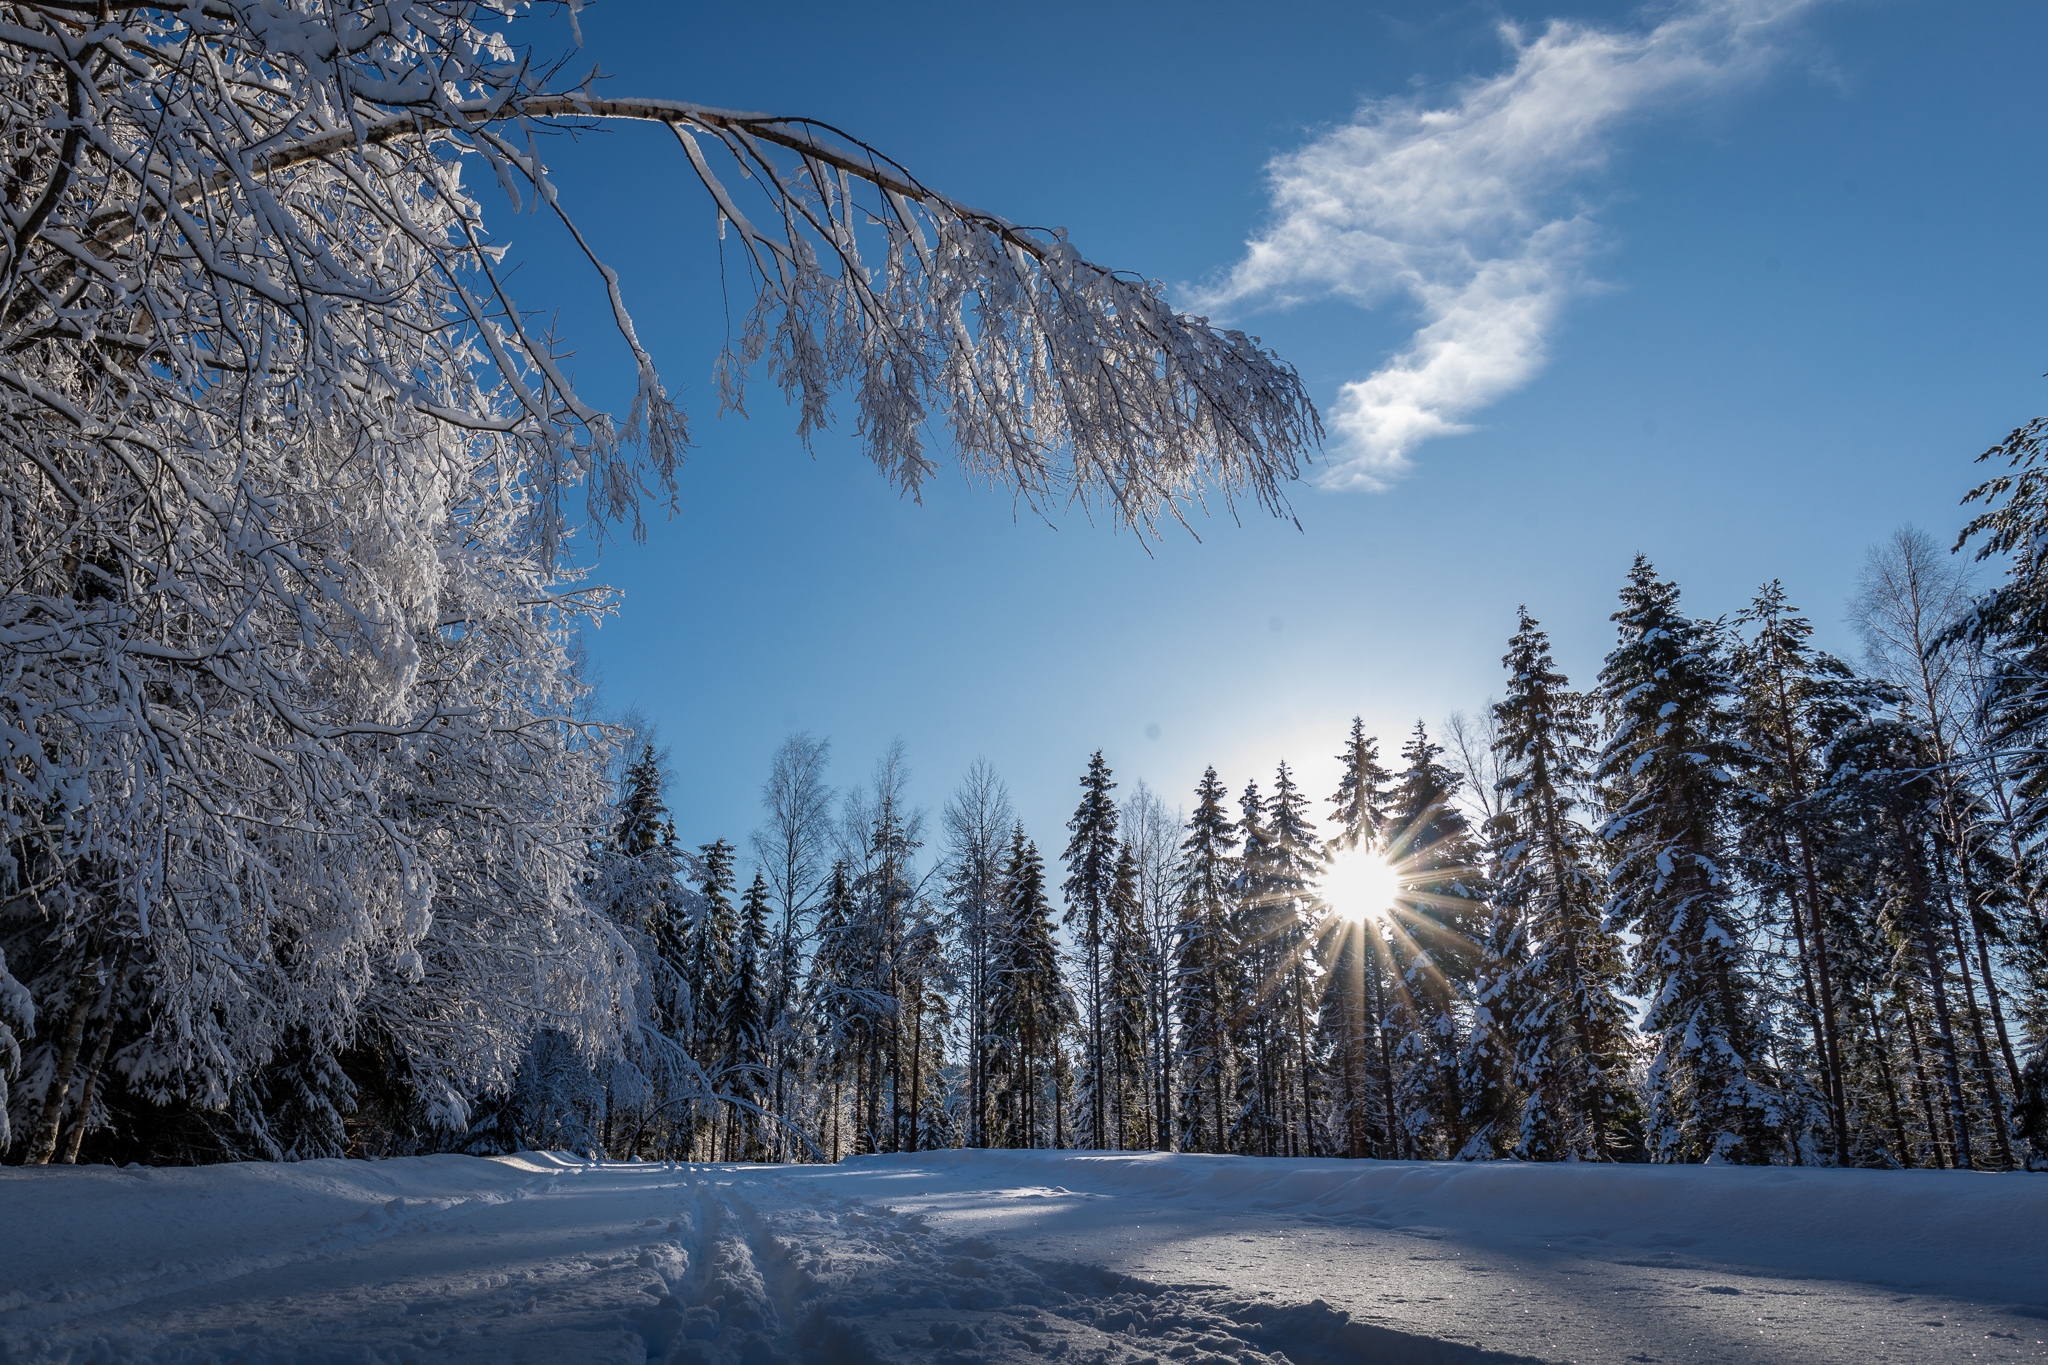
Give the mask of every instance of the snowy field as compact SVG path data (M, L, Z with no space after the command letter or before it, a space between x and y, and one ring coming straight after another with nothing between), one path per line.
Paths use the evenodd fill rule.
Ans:
M2048 1179L2019 1175L1762 1169L1455 1165L1033 1152L950 1152L801 1167L594 1164L548 1155L116 1170L107 1167L0 1169L0 1361L872 1361L951 1360L1410 1362L2048 1361Z

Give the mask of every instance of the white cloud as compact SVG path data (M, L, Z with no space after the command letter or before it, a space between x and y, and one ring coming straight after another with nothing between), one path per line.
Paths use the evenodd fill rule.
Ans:
M1646 30L1614 32L1556 20L1532 38L1510 25L1501 31L1514 59L1507 71L1463 87L1448 108L1404 98L1369 102L1351 122L1269 165L1275 220L1227 276L1205 292L1197 305L1220 311L1338 296L1369 306L1399 296L1418 306L1422 324L1405 349L1366 378L1344 385L1331 419L1339 444L1336 462L1319 480L1327 487L1382 489L1424 439L1469 430L1460 420L1525 383L1545 362L1547 337L1565 301L1589 283L1582 264L1599 239L1585 185L1605 165L1622 121L1721 92L1767 67L1788 19L1813 0L1695 0Z

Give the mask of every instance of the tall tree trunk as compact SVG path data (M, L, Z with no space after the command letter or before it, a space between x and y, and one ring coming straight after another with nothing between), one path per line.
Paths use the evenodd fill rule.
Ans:
M1372 1026L1378 1040L1384 1124L1383 1154L1389 1158L1398 1159L1408 1156L1405 1125L1398 1122L1396 1088L1396 1073L1393 1059L1391 1030L1386 1027L1387 1012L1376 953L1372 961L1375 1022Z
M1932 1087L1928 1078L1928 1068L1920 1041L1917 1020L1909 999L1901 999L1913 1066L1914 1088L1920 1102L1936 1169L1953 1166L1933 1102Z
M1912 907L1932 995L1936 1029L1933 1040L1944 1071L1958 1166L1965 1168L1975 1168L1969 1129L1967 1106L1947 996L1939 942L1935 930L1926 881L1926 870L1915 848L1909 851L1909 876Z
M1090 955L1092 1024L1091 1029L1091 1069L1090 1142L1099 1147L1104 1145L1105 1107L1103 1019L1102 1006L1103 987L1100 960L1100 917L1098 911L1091 914L1092 925Z
M1838 1164L1849 1164L1846 1091L1817 872L1809 832L1802 826L1797 830L1802 880L1812 938L1814 973L1807 981L1809 1008L1813 1008ZM1794 721L1788 683L1781 668L1776 679L1780 729L1787 759L1787 775L1795 803L1806 797L1805 760L1799 749L1799 733ZM1806 975L1808 946L1795 895L1792 911L1801 960L1802 977Z
M2001 992L1994 976L1986 938L1981 927L1973 921L1973 935L1982 977L1985 982L1988 1001L2001 1051L2007 1070L2008 1080L2016 1097L2020 1092L2022 1081L2021 1073L2009 1036L2001 1003Z
M919 1123L921 1112L921 1084L923 1068L922 1037L922 1003L920 999L913 1012L912 1025L913 1040L912 1045L911 1090L908 1151L914 1153L920 1149Z
M2014 1165L2003 1099L1991 1059L1982 1013L1979 1006L1960 921L1951 915L1949 927L1958 957L1959 972L1972 1034L1978 1069L1985 1087L2002 1169L2011 1170Z
M1904 1125L1900 1101L1893 1073L1890 1050L1879 1020L1879 1012L1873 1000L1869 1010L1869 1021L1875 1045L1875 1060L1888 1105L1888 1110L1896 1142L1900 1165L1910 1168L1917 1165Z
M1298 961L1294 969L1294 1010L1296 1034L1296 1054L1300 1124L1300 1155L1314 1156L1313 1133L1309 1079L1310 1055L1306 1008L1308 986L1302 964Z

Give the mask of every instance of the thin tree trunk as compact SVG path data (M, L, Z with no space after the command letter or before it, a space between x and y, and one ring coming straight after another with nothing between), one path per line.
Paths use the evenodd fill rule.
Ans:
M1100 918L1099 910L1091 917L1094 922L1090 950L1092 1031L1090 1064L1091 1068L1090 1142L1098 1147L1103 1145L1105 1124L1104 1063L1102 1002L1103 989L1100 961Z
M1869 1008L1869 1020L1876 1047L1876 1063L1885 1092L1901 1165L1910 1168L1917 1165L1905 1128L1888 1045L1883 1032L1874 1000Z
M1986 938L1981 927L1973 922L1973 934L1982 977L1986 984L1986 993L2002 1055L2007 1069L2008 1079L2015 1095L2019 1094L2022 1082L2020 1069L2010 1041L2001 1003L2001 993L1994 976Z
M911 1073L911 1095L909 1125L909 1151L916 1153L920 1147L919 1121L921 1113L921 1083L923 1066L922 1041L922 1000L914 1010L912 1022L913 1043Z
M1951 935L1958 954L1958 964L1979 1072L1985 1085L2001 1162L2004 1169L2012 1170L2014 1165L2003 1100L1992 1064L1982 1013L1979 1008L1967 950L1959 920L1950 916Z
M1819 1043L1838 1164L1849 1164L1846 1091L1817 874L1809 834L1802 826L1797 830L1803 885L1811 927L1814 975L1806 980L1809 1008L1814 1011L1815 1029ZM1793 719L1790 694L1782 668L1776 678L1780 728L1787 758L1787 774L1795 803L1806 796L1804 757L1798 749L1799 734ZM1801 927L1796 896L1791 910L1800 951L1802 977L1807 977L1807 935Z
M1916 1018L1909 1001L1902 1002L1914 1072L1915 1089L1921 1104L1925 1123L1937 1168L1947 1168L1953 1165L1937 1119L1932 1096L1932 1087L1928 1082L1927 1065L1920 1041Z
M1306 1015L1306 998L1308 987L1301 964L1297 963L1295 970L1294 1008L1297 1042L1296 1054L1300 1109L1300 1150L1302 1155L1310 1156L1314 1155L1309 1079L1309 1042Z
M73 984L73 999L59 1043L57 1064L44 1098L38 1126L27 1148L25 1165L48 1165L56 1151L62 1112L77 1061L87 1020L96 992L87 991L88 979L97 972L101 960L95 955L84 960Z
M1961 1168L1974 1168L1966 1102L1948 1002L1940 951L1926 886L1926 871L1914 849L1910 855L1910 896L1932 995L1936 1029L1935 1042L1945 1075L1957 1162Z
M115 965L106 982L99 1011L103 1021L86 1069L73 1119L62 1146L60 1159L63 1164L76 1164L88 1124L99 1081L118 1025L117 1009L120 991L130 958L133 940L124 940Z
M1385 1027L1386 1014L1384 994L1381 990L1376 957L1373 966L1375 1022L1372 1027L1378 1039L1380 1058L1380 1073L1384 1120L1384 1140L1382 1151L1385 1156L1398 1159L1406 1156L1405 1127L1398 1120L1395 1087L1396 1080L1390 1031Z

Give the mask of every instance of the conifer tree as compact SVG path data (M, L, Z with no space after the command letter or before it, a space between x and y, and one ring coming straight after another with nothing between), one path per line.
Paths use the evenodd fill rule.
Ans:
M1900 718L1878 717L1843 731L1830 746L1827 765L1812 802L1817 815L1831 817L1839 840L1860 856L1865 868L1865 895L1877 905L1873 947L1882 944L1886 962L1864 973L1882 976L1912 1053L1920 1053L1923 1035L1927 1054L1913 1058L1912 1070L1927 1092L1921 1096L1936 1164L1969 1167L1976 1163L1971 1130L1972 1103L1957 1044L1946 946L1935 904L1935 862L1943 796L1926 731Z
M1181 928L1175 1006L1180 1025L1180 1055L1176 1069L1182 1089L1179 1104L1182 1149L1201 1152L1228 1151L1231 1110L1229 1100L1235 1093L1236 1052L1231 1024L1238 1002L1238 945L1234 929L1235 827L1226 810L1226 791L1212 766L1198 784L1182 852Z
M723 986L718 1030L724 1049L719 1068L721 1089L739 1104L729 1107L727 1129L727 1160L746 1160L756 1156L762 1136L756 1112L765 1096L768 1000L765 975L770 949L770 892L764 876L758 871L742 899L736 940Z
M652 851L661 844L665 831L671 829L670 818L662 792L663 783L660 760L650 743L642 746L641 756L630 765L625 776L623 793L618 804L618 819L612 843L615 850L628 856L638 856Z
M1599 696L1610 734L1595 773L1604 790L1608 816L1602 832L1611 849L1609 927L1632 932L1630 989L1650 1003L1643 1027L1651 1038L1645 1137L1653 1159L1768 1163L1783 1150L1786 1116L1762 1050L1767 1026L1752 1009L1748 933L1738 906L1726 844L1736 768L1745 759L1725 708L1730 690L1715 625L1682 615L1675 584L1659 579L1646 557L1636 557L1615 616L1620 638L1602 667Z
M666 808L661 753L645 743L622 777L607 846L595 853L584 897L611 920L633 956L639 981L625 1010L620 1054L595 1062L597 1087L602 1097L597 1125L598 1146L612 1152L617 1141L646 1139L663 1148L675 1128L678 1101L705 1090L703 1070L687 1049L698 999L687 978L690 934L697 899L681 880L688 860L677 846L673 819ZM521 1116L493 1101L473 1121L467 1145L471 1150L490 1149L509 1137ZM548 1043L549 1055L568 1062L575 1054Z
M721 838L700 847L696 888L702 901L691 929L688 950L688 974L697 1006L691 1041L704 1060L716 1060L724 1043L718 1027L721 996L718 989L729 973L739 925L731 898L736 886L733 845Z
M1014 828L1004 874L1006 918L1005 958L991 995L991 1030L996 1040L991 1061L1001 1146L1038 1147L1049 1127L1057 1146L1058 1112L1057 1072L1060 1054L1060 1035L1073 1016L1073 1006L1060 977L1052 916L1041 855L1019 822Z
M1523 1096L1512 1150L1524 1159L1610 1160L1619 1153L1638 1115L1630 1084L1632 1018L1621 996L1621 945L1603 923L1605 886L1595 870L1593 833L1579 819L1579 795L1588 785L1593 735L1589 708L1554 665L1547 636L1524 607L1503 663L1510 677L1505 697L1495 708L1501 781L1501 872L1494 899L1506 932L1498 937L1501 984L1496 1001L1486 1001L1509 1043L1515 1084Z
M1329 990L1325 992L1321 1028L1331 1043L1336 1113L1347 1156L1392 1155L1392 1039L1382 1026L1390 1011L1388 965L1391 959L1380 918L1366 914L1339 928ZM1326 862L1350 856L1382 857L1389 834L1392 775L1379 761L1377 740L1365 734L1361 718L1354 718L1339 761L1343 766L1338 788L1329 801L1338 831L1325 848Z
M1389 833L1392 773L1384 767L1378 756L1378 740L1364 732L1362 718L1354 717L1342 752L1337 756L1342 768L1338 789L1329 799L1332 820L1340 829L1331 842L1331 852L1385 844Z
M1238 1153L1272 1156L1284 1151L1285 1002L1277 988L1283 974L1279 939L1284 931L1272 892L1274 872L1274 839L1268 827L1266 804L1256 780L1248 781L1238 801L1242 846L1232 887L1238 1006L1232 1020L1240 1066L1229 1144Z
M852 933L855 909L850 866L843 857L834 861L827 877L816 929L817 946L811 958L805 996L817 1038L815 1086L822 1091L823 1123L817 1138L832 1162L839 1161L845 1136L843 1095L848 1076L857 1074L858 1060L866 1051L864 1001L852 986L858 948Z
M1408 1155L1453 1155L1465 1148L1464 1105L1459 1091L1458 1068L1463 1042L1458 1011L1477 967L1486 916L1478 849L1455 799L1463 779L1439 761L1444 754L1419 720L1401 755L1407 765L1398 776L1391 816L1390 855L1400 870L1402 890L1393 910L1395 948L1401 971L1393 1009L1397 1029L1395 1094L1397 1127Z
M1824 878L1829 832L1809 798L1814 794L1824 747L1836 736L1866 723L1876 707L1896 697L1886 685L1857 677L1848 666L1811 646L1812 625L1791 607L1779 582L1766 583L1737 621L1749 629L1731 653L1741 737L1750 752L1736 809L1745 874L1767 910L1783 909L1793 931L1803 1010L1813 1038L1812 1058L1825 1105L1834 1161L1848 1165L1852 1158L1841 1019Z
M1105 992L1105 1035L1106 1075L1110 1076L1108 1144L1119 1150L1150 1145L1145 1079L1149 1032L1150 943L1143 920L1137 861L1129 842L1120 845L1113 876Z
M1116 787L1100 749L1092 755L1082 781L1082 799L1067 827L1072 833L1063 858L1069 873L1062 888L1068 907L1065 922L1070 929L1079 924L1078 941L1087 963L1087 978L1082 985L1088 1032L1079 1091L1088 1132L1080 1139L1085 1145L1106 1146L1107 1082L1106 1074L1104 950L1119 847L1117 835L1119 812L1108 793Z
M1318 911L1314 888L1324 862L1320 839L1308 811L1308 799L1300 791L1286 762L1279 763L1267 815L1270 846L1266 856L1265 913L1274 964L1272 988L1279 1065L1276 1104L1285 1138L1282 1148L1287 1155L1316 1155L1323 1150L1319 1119L1326 1093L1313 1022L1324 990L1321 966L1315 952Z
M907 775L898 745L877 766L872 805L866 809L865 867L854 882L854 916L848 935L858 946L852 980L865 1001L868 1051L864 1059L862 1139L869 1151L899 1151L907 1145L911 1118L908 1065L906 951L917 911L918 891L914 878L914 859L921 845L918 813L904 807L902 794Z

